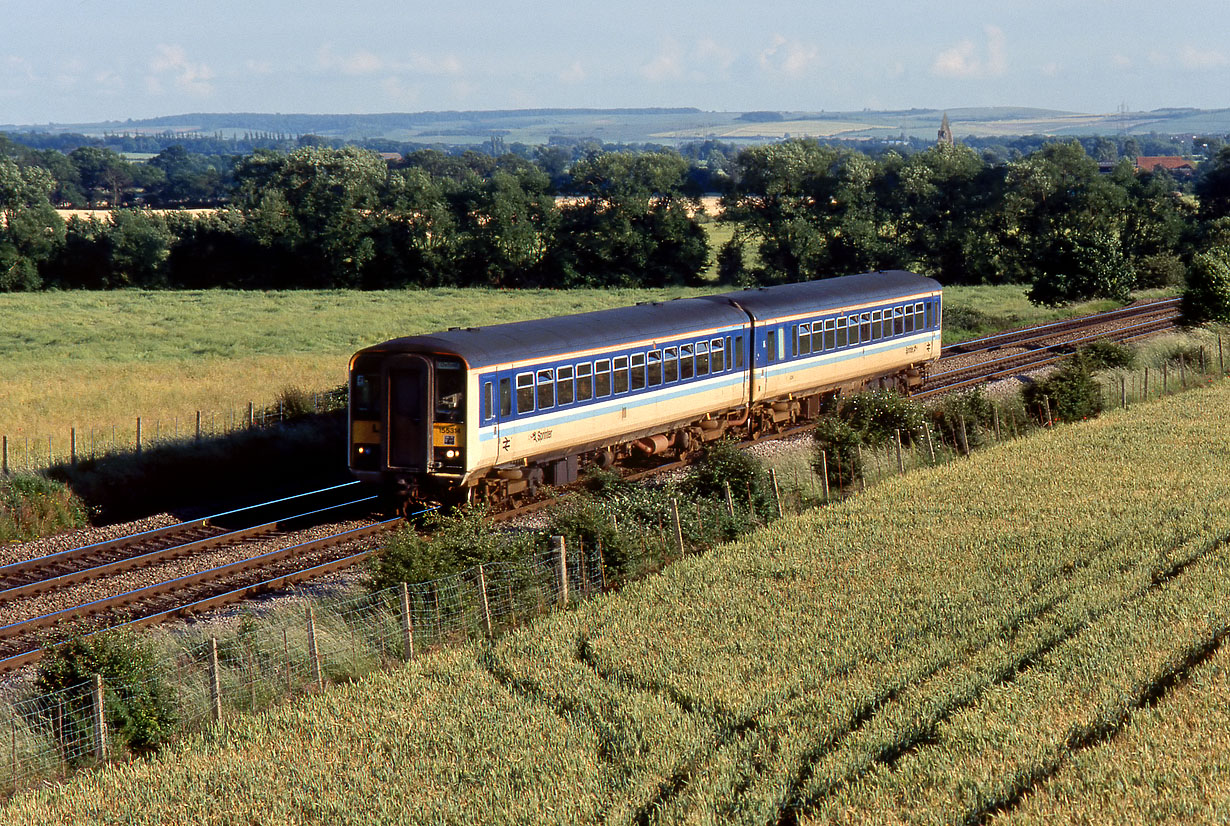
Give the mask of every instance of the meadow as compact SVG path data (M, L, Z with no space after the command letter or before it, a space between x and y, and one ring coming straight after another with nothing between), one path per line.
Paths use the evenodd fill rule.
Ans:
M199 410L207 433L223 432L243 420L250 402L259 410L272 405L289 387L316 394L344 385L348 357L359 348L395 337L430 332L456 326L478 326L704 294L718 287L645 290L502 291L486 289L354 292L342 291L246 292L225 290L157 292L143 291L0 293L0 434L9 436L11 464L44 467L48 447L61 458L67 454L70 430L76 428L79 454L111 444L133 446L136 417L143 418L143 440L191 432ZM1110 307L1107 301L1054 309L1031 306L1021 286L948 288L946 340L958 340L996 330ZM723 225L711 225L717 244Z
M884 481L857 497L772 524L736 543L676 562L664 572L494 640L449 651L206 732L151 761L111 767L62 785L21 794L0 810L4 823L343 823L487 822L724 823L1026 823L1105 815L1106 788L1121 789L1109 814L1123 822L1218 822L1230 808L1230 785L1187 781L1185 795L1164 794L1158 784L1189 771L1225 776L1225 760L1203 747L1224 740L1225 638L1230 622L1223 586L1230 569L1230 476L1230 383L1223 382L977 451L968 458Z

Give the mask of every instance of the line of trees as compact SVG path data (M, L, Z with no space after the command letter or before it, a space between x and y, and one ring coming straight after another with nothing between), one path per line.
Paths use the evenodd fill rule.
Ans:
M421 150L391 165L375 153L354 147L304 145L290 151L261 150L222 164L172 146L145 164L130 164L111 151L82 146L63 157L77 173L53 172L51 150L0 153L0 290L91 288L381 288L411 286L651 286L698 283L710 256L697 198L704 185L721 182L723 217L736 231L719 253L719 275L730 284L778 283L877 269L904 268L930 275L947 284L1030 283L1034 300L1050 304L1098 296L1124 297L1134 288L1181 283L1192 271L1213 284L1230 254L1230 147L1203 163L1194 185L1180 185L1164 172L1140 175L1126 159L1107 175L1077 141L1055 142L1008 162L994 161L962 145L874 156L852 149L794 140L740 150L711 144L692 148L691 158L673 150L606 152L593 148L579 157L564 147L541 147L534 158ZM138 178L137 169L155 169L142 188L172 204L223 203L207 213L119 209L108 219L60 218L53 207L71 185L79 186L89 202L117 203Z

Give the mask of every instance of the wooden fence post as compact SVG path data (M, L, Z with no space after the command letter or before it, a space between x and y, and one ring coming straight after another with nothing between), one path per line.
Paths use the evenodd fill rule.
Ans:
M248 410L247 415L248 421L247 426L250 430L255 425L254 410L254 402L249 401L248 406Z
M734 511L733 500L730 486L728 481L724 481L724 489L728 514L732 520L734 517Z
M1128 405L1126 383L1125 377L1121 375L1120 377L1121 401L1121 408L1126 409Z
M860 490L865 492L866 488L866 479L867 471L862 449L861 443L855 445L856 447L859 467L860 473L859 471Z
M482 600L486 631L488 637L492 637L492 621L489 603L485 576L484 565L480 562L479 569L479 584Z
M319 690L323 690L324 684L318 645L315 620L313 607L309 606L307 610L307 624L309 648L309 654L311 662L312 678Z
M825 503L828 503L830 499L830 490L828 477L827 456L827 452L822 449L821 454L822 466L821 470L822 486L823 495Z
M195 442L199 444L202 437L202 416L201 411L197 410L196 413Z
M0 474L9 475L9 458L8 439L7 435L3 435L0 439Z
M969 456L970 452L968 437L965 420L963 416L959 416L961 443L962 451L964 455Z
M1149 398L1149 367L1144 367L1143 386L1143 400L1147 401Z
M774 498L776 511L779 519L784 517L777 476L775 468L770 468L769 472L770 480Z
M403 582L400 588L400 601L401 625L403 641L403 659L410 662L414 657L414 650L413 629L411 617L408 584Z
M895 445L897 462L899 470L899 474L904 475L905 471L902 448L902 443L900 431L901 430L897 429L894 431L895 435Z
M561 586L560 595L560 605L567 606L569 602L569 581L567 563L566 541L564 537L560 535L552 536L552 543L556 551L558 559L558 569Z
M141 417L137 417L136 422L136 447L135 452L139 455L142 451L142 422Z
M222 717L221 691L220 684L220 672L217 641L216 637L210 637L209 666L209 686L211 706L211 718L216 723L221 721Z
M677 554L681 558L684 553L684 546L677 498L671 497L671 511L673 532Z
M107 759L107 730L104 707L103 683L101 675L95 674L93 678L93 692L94 752L98 761L104 763Z
M76 437L76 430L75 427L70 428L70 463L74 468L77 464Z

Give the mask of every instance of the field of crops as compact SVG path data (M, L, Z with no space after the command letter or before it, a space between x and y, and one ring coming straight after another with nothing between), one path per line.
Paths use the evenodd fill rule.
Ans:
M1122 821L1224 820L1230 801L1226 755L1226 653L1219 647L1230 623L1225 587L1230 569L1230 474L1230 383L1223 383L976 453L972 458L885 482L853 500L773 525L738 544L674 564L665 573L491 643L423 659L410 667L247 719L152 762L104 770L66 785L20 796L0 812L6 825L83 821L143 823L634 822L832 823L1049 821L1058 813L1102 821L1108 783Z

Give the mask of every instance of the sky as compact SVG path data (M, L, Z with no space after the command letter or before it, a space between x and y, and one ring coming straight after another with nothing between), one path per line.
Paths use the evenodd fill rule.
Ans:
M756 2L672 0L542 0L526 3L339 0L0 0L0 124L80 123L198 112L367 113L465 109L694 107L713 111L901 109L1001 105L1100 113L1170 107L1230 108L1230 18L1223 1L1189 0L1177 7L1139 0L997 0Z

